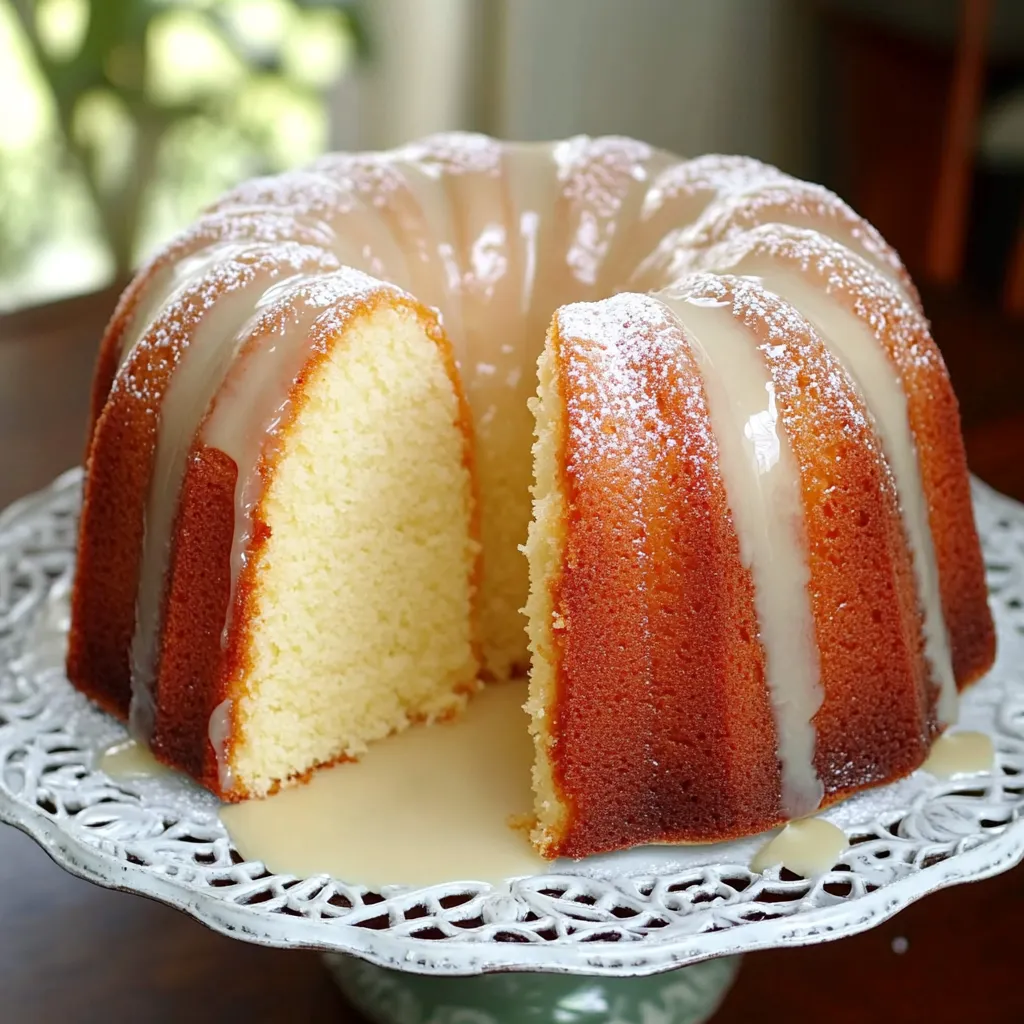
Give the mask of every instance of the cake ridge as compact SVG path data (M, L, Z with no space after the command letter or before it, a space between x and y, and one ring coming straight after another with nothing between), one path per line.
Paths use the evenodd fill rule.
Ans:
M961 628L951 630L948 655L941 632L950 630L948 623L988 621L981 609L987 603L980 552L973 516L957 403L940 353L919 310L905 302L872 266L833 240L804 229L780 225L764 225L707 252L701 260L710 268L791 269L821 288L820 293L858 318L873 335L898 379L906 405L906 427L911 435L906 461L915 463L903 472L904 491L910 492L909 483L923 490L924 509L916 514L927 520L916 527L923 593L934 591L928 579L937 574L942 607L930 609L934 659L944 687L943 714L948 722L955 713L953 676L958 687L978 677L980 665L990 664L994 649L994 633L987 628L966 639ZM951 673L944 664L952 659Z
M656 293L679 320L700 367L714 431L719 440L719 459L727 498L740 542L740 558L751 569L768 687L772 695L782 773L781 813L787 818L801 817L816 811L825 792L814 765L815 743L814 716L824 700L808 590L810 578L803 524L800 474L777 402L775 380L752 331L734 311L734 304L759 305L760 295L744 296L733 279L696 275Z
M699 218L683 230L679 243L682 248L698 253L726 244L734 237L767 224L781 223L791 228L811 230L851 249L878 269L916 306L920 306L920 298L899 256L872 225L856 214L839 196L820 185L798 181L761 183L718 199L707 207ZM836 236L839 229L845 237Z

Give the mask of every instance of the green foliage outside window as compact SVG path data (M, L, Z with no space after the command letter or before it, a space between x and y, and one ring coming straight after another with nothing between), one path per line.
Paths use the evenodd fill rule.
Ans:
M291 166L320 152L327 143L326 90L366 48L357 2L349 0L0 0L0 93L9 97L0 111L0 306L51 293L65 271L71 278L122 279L156 241L189 220L200 206L239 178Z

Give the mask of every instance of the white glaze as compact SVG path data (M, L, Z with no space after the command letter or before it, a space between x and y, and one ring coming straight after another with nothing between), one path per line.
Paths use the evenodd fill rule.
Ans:
M778 268L759 275L765 286L800 310L857 385L872 417L896 484L904 526L913 559L922 613L926 655L940 689L938 716L944 725L956 721L957 691L939 587L938 567L921 478L916 448L907 413L907 398L889 360L870 326L846 307L840 298L810 284L793 269Z
M131 738L114 744L101 752L97 761L97 767L115 781L149 778L170 772L170 769L158 762L146 746Z
M922 766L923 770L941 778L949 778L957 775L990 772L994 768L995 754L993 740L988 734L974 731L956 731L945 733L936 740L926 761Z
M753 333L735 318L730 303L676 298L670 289L659 296L683 325L702 373L711 425L717 441L720 469L739 542L741 561L751 572L769 689L775 715L779 757L782 768L782 808L787 817L797 817L818 808L824 790L814 768L815 730L811 722L823 699L808 586L810 576L802 527L803 511L799 471L775 404L774 387Z
M220 817L237 848L247 860L260 860L273 872L305 877L321 873L372 886L386 884L431 885L462 877L498 884L508 877L541 873L549 866L531 848L526 828L513 828L516 820L526 821L531 804L530 773L532 747L521 706L527 694L523 682L488 687L474 699L458 722L413 728L375 744L358 762L321 770L304 786L290 788L268 798L221 807Z
M177 302L202 303L203 313L194 329L186 327L181 349L159 408L149 491L144 511L143 543L140 557L134 633L131 646L131 685L130 726L135 737L147 742L153 732L155 708L154 682L156 677L163 599L170 556L171 536L188 455L198 427L248 333L247 325L260 311L265 295L280 278L296 277L306 263L311 269L318 264L317 251L294 247L274 262L220 263L189 288L171 300L153 326L138 338L163 343L170 332L180 331L183 312ZM133 387L128 352L114 386ZM258 257L259 249L249 251Z
M134 312L120 340L118 355L118 367L120 368L138 343L163 313L199 283L207 272L236 255L243 248L239 244L230 242L207 246L174 262L156 267L151 278L142 289Z
M773 866L780 866L804 878L815 878L833 868L839 858L849 847L847 836L839 827L821 818L806 818L790 822L758 851L750 865L753 872L762 872Z
M219 785L225 792L230 791L234 782L234 778L229 759L226 755L227 743L231 735L231 726L233 705L231 699L225 699L218 704L211 713L208 725L208 738L215 754L217 764Z
M171 534L188 455L197 426L219 386L234 354L234 344L223 345L225 339L237 343L240 328L246 323L270 279L262 275L236 291L224 294L206 311L173 373L161 405L149 492L144 515L144 537L140 561L135 628L131 647L132 689L130 722L134 736L146 742L152 734L155 711L153 692L160 632L161 604L165 589Z

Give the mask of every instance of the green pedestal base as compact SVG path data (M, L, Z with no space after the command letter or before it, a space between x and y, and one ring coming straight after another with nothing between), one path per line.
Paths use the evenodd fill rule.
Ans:
M468 977L423 976L384 969L345 955L326 954L325 961L346 998L375 1024L590 1024L699 1024L710 1019L734 980L740 957L722 958L647 978L603 978L534 973L505 973Z

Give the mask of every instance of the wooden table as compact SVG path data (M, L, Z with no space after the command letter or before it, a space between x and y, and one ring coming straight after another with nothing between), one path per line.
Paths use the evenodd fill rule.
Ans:
M117 1024L121 1022L360 1021L343 1002L314 954L262 949L216 935L178 912L135 896L103 890L62 872L24 835L0 825L0 1021ZM861 1024L865 1021L970 1021L974 1024L1024 1021L1024 985L1019 976L1024 916L1024 868L995 879L953 889L925 899L891 921L861 936L800 950L772 951L749 956L716 1022L782 1021L803 1024ZM0 320L0 507L79 461L95 341L114 297L102 295ZM963 398L972 462L998 485L1024 499L1024 394L1021 389L1024 340L1019 327L989 325L953 300L937 300L936 330Z

